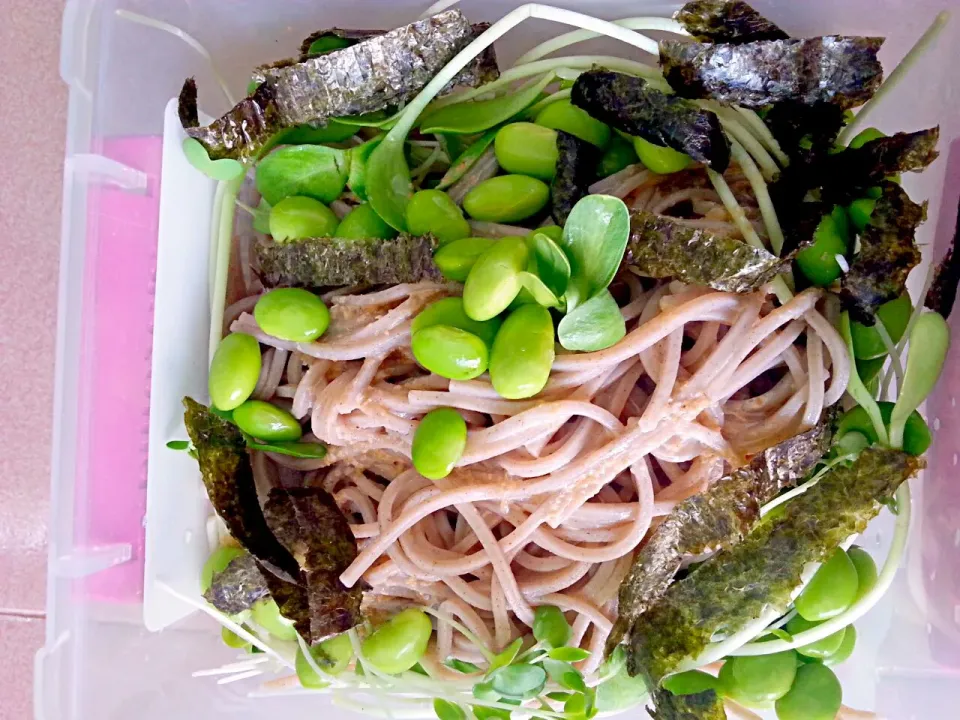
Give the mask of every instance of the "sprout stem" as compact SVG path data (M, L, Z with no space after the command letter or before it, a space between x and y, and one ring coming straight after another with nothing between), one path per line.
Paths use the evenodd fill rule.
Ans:
M547 55L572 45L597 37L598 33L587 30L574 30L544 42L525 53L516 61L515 65L520 65L540 59ZM633 17L610 21L615 25L634 30L649 30L670 32L679 35L688 36L687 32L680 23L670 18L654 17ZM655 41L650 40L641 35L651 43L650 49L644 48L650 53L656 55L658 51Z

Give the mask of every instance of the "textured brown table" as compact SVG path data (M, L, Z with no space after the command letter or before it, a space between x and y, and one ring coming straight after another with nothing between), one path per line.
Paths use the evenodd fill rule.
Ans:
M49 469L63 158L66 115L66 89L58 73L60 29L63 5L59 0L0 0L0 65L3 69L6 100L0 104L0 122L5 138L0 155L0 377L4 378L0 401L0 651L4 667L0 679L0 720L23 720L32 717L33 656L43 642L44 628L47 522L49 506Z

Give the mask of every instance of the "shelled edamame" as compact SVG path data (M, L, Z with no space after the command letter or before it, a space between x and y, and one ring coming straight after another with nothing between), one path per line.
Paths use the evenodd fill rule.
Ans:
M432 631L432 624L430 619L422 610L410 608L396 614L364 639L361 646L363 657L379 671L390 674L397 674L411 669L425 653Z

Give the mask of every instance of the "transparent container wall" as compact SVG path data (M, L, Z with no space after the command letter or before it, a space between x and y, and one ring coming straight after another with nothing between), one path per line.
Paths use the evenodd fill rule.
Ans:
M107 329L91 322L94 305L105 298L91 264L107 252L118 209L134 199L146 232L155 224L159 147L164 107L188 75L197 77L202 111L217 116L228 106L205 59L175 36L124 20L116 11L139 13L173 24L196 38L210 53L235 96L242 96L252 66L292 55L303 36L324 26L391 28L415 18L428 3L405 0L285 0L281 4L259 0L69 0L63 27L62 76L71 88L65 181L57 403L56 407L47 644L37 657L37 717L49 720L108 720L194 718L316 717L318 711L347 715L318 698L248 699L249 684L217 685L214 679L190 677L194 670L218 666L236 655L221 645L213 621L194 616L156 635L143 630L137 589L105 593L106 580L142 565L142 541L105 537L104 527L121 513L140 523L136 492L127 508L105 505L104 494L117 497L120 488L105 487L104 443L97 440L90 373L111 359L102 339ZM893 720L955 717L960 694L956 680L960 671L960 483L956 480L960 431L956 399L960 385L960 342L927 412L938 435L924 480L915 484L915 521L907 562L889 596L860 623L861 641L854 661L843 667L846 699L852 705L876 709ZM959 77L953 68L960 31L960 18L870 121L887 132L941 125L941 158L925 175L904 181L913 196L930 200L929 215L919 240L942 253L953 234L960 179L956 141L960 133ZM795 35L836 33L888 35L881 57L888 68L901 57L944 4L930 1L826 0L758 3L753 3ZM147 379L116 407L118 425L142 433L142 448L133 447L135 487L146 460ZM529 21L496 44L503 67L536 42L566 29L544 21ZM671 4L627 2L567 2L557 4L608 18L671 12ZM471 20L495 20L518 3L489 0L462 3ZM869 549L882 552L889 519L871 528L863 541ZM639 51L594 40L577 51L590 52L600 47L632 57ZM130 302L151 302L150 281L128 288ZM126 141L144 141L153 149L129 156L123 148ZM156 236L141 236L145 255L155 252ZM130 330L144 333L149 358L149 326ZM123 442L126 452L138 441L136 434ZM140 346L128 360L142 362Z

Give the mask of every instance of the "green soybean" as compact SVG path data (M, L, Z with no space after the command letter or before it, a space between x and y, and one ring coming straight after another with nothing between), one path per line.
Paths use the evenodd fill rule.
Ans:
M853 201L847 208L847 212L851 222L854 226L858 233L862 233L869 223L876 205L877 198L865 197Z
M839 649L844 637L844 628L822 639L796 649L797 652L806 657L821 659L833 654ZM795 635L815 627L819 624L809 621L797 615L788 622L785 629L788 634Z
M364 639L361 647L363 655L372 665L384 673L395 674L411 669L425 653L432 633L432 625L428 616L419 609L410 608L400 612Z
M597 173L598 177L603 178L607 177L623 170L630 165L635 164L638 160L638 156L632 143L615 132L611 138L609 145L598 163Z
M855 648L857 637L856 631L853 625L849 625L844 630L844 634L843 639L838 649L832 654L822 659L825 666L832 667L838 665L846 661L852 654Z
M502 127L497 133L494 146L498 163L507 173L516 173L549 181L554 177L559 156L557 145L557 132L550 128L527 122L516 122Z
M263 331L280 339L295 342L312 342L321 336L329 326L330 318L329 310L318 296L302 288L278 288L267 293L258 300L254 310L254 317Z
M932 435L928 426L918 411L914 411L908 418L904 427L903 445L902 449L910 455L919 456L923 454L932 443ZM865 409L860 406L856 406L842 415L837 427L836 439L838 442L850 432L862 433L872 445L879 441L876 430ZM891 402L881 401L877 403L884 425L889 426L894 406Z
M335 237L355 239L392 239L398 235L397 231L385 223L367 202L352 209L340 222L335 232Z
M288 412L268 402L257 400L247 400L233 411L233 420L241 430L258 439L273 442L296 441L302 436L302 429L295 417Z
M521 286L520 273L525 269L529 259L529 250L524 238L510 236L499 240L476 260L466 279L463 294L463 306L467 315L475 320L482 321L488 320L498 315L505 310L519 293Z
M504 322L494 341L490 359L490 375L492 385L500 396L509 399L521 399L534 396L542 390L548 381L555 354L553 322L549 311L543 307L531 304L521 306L513 311Z
M231 411L247 400L252 393L257 383L261 369L261 357L259 344L256 339L249 335L241 333L232 333L221 341L215 353L211 363L208 380L209 395L214 406L219 410Z
M807 620L816 622L828 619L840 614L852 604L857 593L858 581L856 569L850 559L842 548L837 548L816 572L810 582L795 600L795 606L800 616Z
M877 310L877 316L895 344L902 338L910 319L913 309L909 294L905 294L881 305ZM880 337L878 330L875 326L866 326L858 322L852 322L851 328L855 357L859 359L873 359L887 355L887 349Z
M610 141L611 135L610 127L589 115L586 111L573 105L569 99L563 99L549 104L538 113L535 119L536 124L546 127L567 132L586 142L593 144L601 149L605 149Z
M251 613L253 621L279 640L296 641L297 634L292 621L282 616L278 606L273 598L265 598L254 604L251 609Z
M799 252L796 257L796 263L804 275L813 285L824 286L831 284L841 276L842 270L836 259L836 255L844 255L848 248L848 240L845 233L845 220L841 222L837 213L825 215L815 230L813 244Z
M309 649L316 665L328 675L338 675L346 669L353 657L353 649L348 633L344 633L325 640ZM315 689L326 687L328 683L322 679L313 668L300 648L298 648L295 664L295 670L301 684L304 688Z
M271 205L276 206L282 199L292 196L307 196L324 203L332 202L342 193L347 181L350 162L346 151L321 145L289 145L275 150L256 164L256 188Z
M467 428L464 419L456 410L449 408L438 408L426 414L417 426L412 443L412 458L414 466L419 473L429 479L434 480L446 477L452 470L462 455L467 442Z
M429 305L414 318L411 328L411 334L414 335L424 328L436 325L445 325L461 329L473 334L482 339L487 345L491 346L502 322L497 318L485 321L475 321L467 315L464 309L462 298L456 297L449 297L437 301Z
M306 238L331 237L335 234L339 222L333 211L319 201L309 197L294 196L283 199L271 208L269 219L270 234L277 243Z
M874 127L867 127L859 133L849 142L848 147L851 149L858 149L868 142L880 138L886 137L886 134Z
M633 144L634 150L640 161L647 169L657 174L664 175L675 173L691 165L693 161L690 156L668 147L656 145L638 137L633 137Z
M858 584L857 591L855 597L855 602L858 601L874 588L878 579L878 572L876 563L870 554L862 548L858 546L852 546L847 553L857 572Z
M496 241L490 238L469 237L450 242L437 249L434 254L434 262L438 268L447 279L459 282L464 282L476 261L483 253L494 245Z
M411 344L413 353L417 361L426 369L443 377L454 380L470 380L480 375L487 369L489 353L486 343L476 335L454 327L443 325L434 325L423 329L413 335Z
M468 237L472 232L460 209L445 192L438 190L420 190L414 194L406 208L406 222L408 232L415 235L432 234L441 244Z
M833 720L842 705L842 688L834 673L828 668L819 663L810 663L797 668L795 679L791 688L786 694L776 701L775 708L779 720Z
M218 547L210 554L201 571L200 582L200 587L201 593L205 593L211 588L213 576L224 571L231 561L246 554L246 551L235 547Z
M523 175L512 174L494 177L480 183L468 192L463 201L463 207L472 218L482 221L505 223L522 221L536 214L547 204L550 194L550 188L541 180Z
M734 657L727 660L721 668L719 679L725 693L738 702L748 706L762 705L783 697L790 689L797 672L797 654L792 650L768 655L752 657Z

